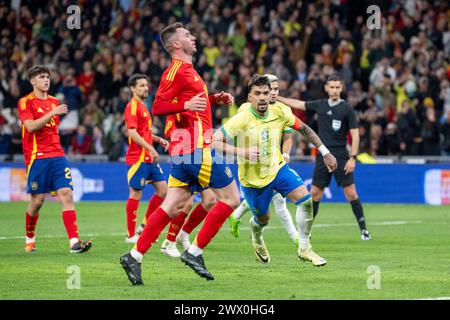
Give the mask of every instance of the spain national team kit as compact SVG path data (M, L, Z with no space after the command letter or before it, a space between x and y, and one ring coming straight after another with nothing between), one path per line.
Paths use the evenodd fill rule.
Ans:
M23 151L25 163L27 167L27 193L34 194L41 194L54 193L61 189L66 188L73 190L73 184L68 161L61 146L58 128L59 122L59 116L55 115L40 129L33 132L28 131L24 123L28 120L35 121L44 116L60 103L56 98L49 96L45 99L38 98L34 93L31 93L20 99L18 105L18 111L19 117L22 123L22 131ZM63 210L62 217L70 243L70 253L79 253L87 251L92 245L91 241L84 242L78 239L78 227L76 221L76 210ZM30 252L35 251L35 230L39 215L38 211L34 216L27 212L26 215L26 242L25 251Z
M229 185L234 181L231 172L228 166L223 163L222 159L218 159L210 147L213 134L211 104L215 103L215 96L209 96L206 85L191 64L174 58L171 64L162 75L152 108L152 114L157 115L168 115L165 134L170 134L170 140L169 152L171 159L171 172L168 184L169 188L188 188L192 193L200 191L208 187L220 189ZM219 199L209 212L194 241L180 257L182 261L189 265L197 274L210 280L215 279L204 267L198 268L203 263L201 252L215 236L234 208ZM164 228L173 218L160 206L149 218L148 223L144 229L135 246L129 253L122 256L120 261L130 281L135 285L143 284L140 273L140 264L144 255L150 248ZM200 112L185 110L185 103L196 96L204 97L206 101L206 109Z
M27 192L33 194L40 194L52 192L62 188L68 188L73 189L72 180L68 161L61 146L58 129L59 121L59 117L55 115L51 119L42 129L34 132L29 132L22 124L22 131L23 149L25 164L27 167ZM19 104L19 117L23 125L26 120L35 120L42 117L59 104L58 100L51 96L44 100L38 98L32 93L20 99Z
M195 70L192 64L187 63L174 59L170 67L163 73L153 106L153 113L168 112L166 105L170 108L183 112L174 112L167 118L166 131L171 131L169 152L172 164L168 187L181 187L188 186L192 192L200 191L207 187L222 188L231 183L233 179L230 168L222 163L220 158L216 160L214 151L210 147L213 133L212 122L211 104L214 98L208 96L208 91L205 83ZM204 112L184 111L184 103L203 92L207 105Z
M150 153L147 149L138 145L134 140L129 137L129 144L125 159L127 167L127 178L129 187L135 190L142 190L148 184L167 180L159 164L154 162ZM152 120L151 115L144 103L134 98L133 97L126 107L124 116L127 129L135 129L140 136L149 144L152 145ZM130 197L127 201L126 207L127 223L127 237L126 242L135 243L136 223L137 212L139 205L139 200ZM150 199L148 205L141 227L145 226L148 218L160 205L165 200L156 193Z
M126 164L128 168L127 177L129 186L137 190L142 190L146 184L152 182L165 181L165 177L159 164L153 162L153 160L148 150L140 146L129 137L129 146L125 158ZM127 129L136 129L138 134L148 143L152 145L152 118L144 103L134 98L127 104L125 111L125 121Z

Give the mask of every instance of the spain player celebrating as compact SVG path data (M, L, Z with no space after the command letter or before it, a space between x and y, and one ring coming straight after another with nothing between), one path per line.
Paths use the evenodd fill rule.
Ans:
M46 194L55 191L62 205L62 217L70 241L70 253L81 253L87 251L93 245L91 241L81 241L78 237L78 228L76 222L76 214L73 199L73 185L68 161L61 146L58 130L59 116L68 112L68 105L60 105L57 99L48 95L50 84L50 71L47 67L38 65L29 69L28 78L33 88L33 92L21 98L18 104L18 112L22 125L23 152L27 171L27 192L31 194L31 199L26 211L26 242L25 251L30 252L35 251L35 230L39 215L39 211L44 202Z
M214 192L218 200L208 213L202 226L193 242L189 247L180 257L183 262L189 266L200 276L210 280L215 279L206 269L202 256L203 250L219 230L223 223L240 203L238 188L232 176L231 171L222 161L216 158L214 151L210 147L212 136L212 121L211 104L219 103L224 104L232 104L233 99L230 94L221 92L213 95L209 95L205 83L195 70L192 63L193 57L197 50L194 36L179 23L175 23L166 27L161 33L162 44L172 57L172 63L163 73L156 95L152 110L155 115L174 115L176 129L172 132L169 150L172 164L168 185L168 193L162 205L151 215L145 228L131 252L124 255L119 259L132 285L143 285L140 265L144 255L167 224L173 219L179 215L194 191L200 191L209 186Z
M270 263L270 256L263 239L262 233L270 218L269 211L269 205L274 193L277 192L288 198L297 205L296 219L298 224L299 239L298 258L309 261L315 266L321 266L326 264L326 260L315 253L309 243L309 236L313 221L311 197L301 178L283 159L280 149L280 142L284 127L290 127L300 132L306 139L317 147L323 155L325 163L329 171L334 171L336 167L336 159L323 144L315 132L293 115L289 107L279 104L270 105L270 82L268 77L256 75L248 82L250 108L243 111L228 120L224 126L214 134L214 147L217 151L221 150L238 156L238 175L246 198L253 214L249 222L252 235L252 242L255 254L262 263ZM225 143L227 138L233 139L237 137L237 145Z
M152 144L154 142L161 144L167 150L169 145L168 141L158 136L152 134L152 120L151 115L143 101L148 97L149 87L150 82L147 76L143 74L134 74L128 80L128 85L133 95L131 100L127 105L125 111L125 122L128 130L129 142L129 146L125 158L128 169L127 175L129 187L129 198L126 205L127 223L127 236L125 240L126 243L136 243L138 237L135 233L136 221L138 206L142 196L142 191L146 184L151 183L155 189L155 193L150 200L147 209L144 221L144 225L150 215L158 208L165 198L167 191L167 186L166 179L162 170L158 163L159 156Z

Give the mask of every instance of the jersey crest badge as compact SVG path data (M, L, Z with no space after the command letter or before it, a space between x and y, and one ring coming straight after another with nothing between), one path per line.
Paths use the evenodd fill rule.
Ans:
M228 166L225 168L225 172L228 177L230 178L234 177L232 175L232 173L229 167Z
M338 131L341 127L341 122L342 121L338 120L333 119L332 122L332 127L334 131Z

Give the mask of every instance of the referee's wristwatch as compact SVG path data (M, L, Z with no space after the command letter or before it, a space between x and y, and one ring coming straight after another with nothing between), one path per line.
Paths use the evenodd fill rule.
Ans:
M357 155L352 155L349 157L356 161L357 159Z

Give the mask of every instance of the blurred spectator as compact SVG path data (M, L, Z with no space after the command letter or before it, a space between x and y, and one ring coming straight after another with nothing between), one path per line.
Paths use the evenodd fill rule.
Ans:
M445 117L444 122L441 128L441 132L443 135L443 140L442 151L443 155L450 156L450 112L448 112Z
M440 129L438 124L436 120L435 111L433 107L428 107L426 111L426 118L422 125L421 130L421 134L423 141L423 155L432 155L439 156L441 153L439 142L440 142Z
M69 74L64 78L62 86L59 90L59 93L62 93L64 95L64 99L70 110L80 110L82 107L82 93L73 75Z
M397 132L397 128L396 124L391 122L387 126L384 133L383 137L380 142L380 154L389 156L398 155L400 152L400 135L398 131Z
M419 122L417 117L414 111L410 108L410 104L408 100L404 100L401 105L401 109L397 121L397 128L400 135L400 149L403 155L419 155L419 144L421 143L421 139L419 135Z
M105 153L105 141L102 130L97 126L96 125L93 129L92 144L92 153L95 154L100 155Z
M18 99L32 90L25 77L27 69L36 64L46 64L52 69L50 94L55 96L59 93L72 112L61 118L62 136L69 137L64 146L68 148L75 130L81 125L100 141L101 132L105 141L104 151L114 160L122 156L126 146L126 132L122 130L121 115L130 98L126 79L135 72L147 73L151 80L148 106L153 100L162 72L171 62L160 43L159 33L168 23L181 20L197 39L196 67L211 92L222 90L232 92L238 105L247 100L246 85L253 73L274 73L279 77L283 95L309 100L326 98L323 88L325 77L332 72L339 72L345 83L347 97L360 118L366 151L372 154L396 154L394 141L399 137L403 154L423 154L446 149L445 141L436 140L434 126L441 124L443 132L450 108L450 34L448 16L448 1L411 1L391 0L382 7L381 30L371 30L367 28L365 6L355 5L355 1L225 1L221 0L209 1L132 1L82 1L78 3L83 9L82 29L74 32L65 29L65 7L50 1L15 1L17 13L7 1L0 1L0 110L16 110ZM9 148L3 132L0 149L16 150L21 128L8 119L7 131L11 133L11 143ZM213 124L218 126L235 112L235 108L226 109L213 107ZM295 149L297 154L310 155L310 149L302 142L296 142ZM316 129L316 119L294 111ZM165 118L154 117L154 123L162 130ZM435 121L431 121L429 107L434 110ZM407 112L402 105L405 100L409 106ZM412 139L413 144L406 146L405 140Z
M92 136L88 134L86 127L82 125L78 127L77 133L73 136L70 151L71 154L76 155L86 155L91 153L92 143Z
M7 125L7 121L1 114L0 117L0 154L9 154L11 142L12 138L11 133Z

